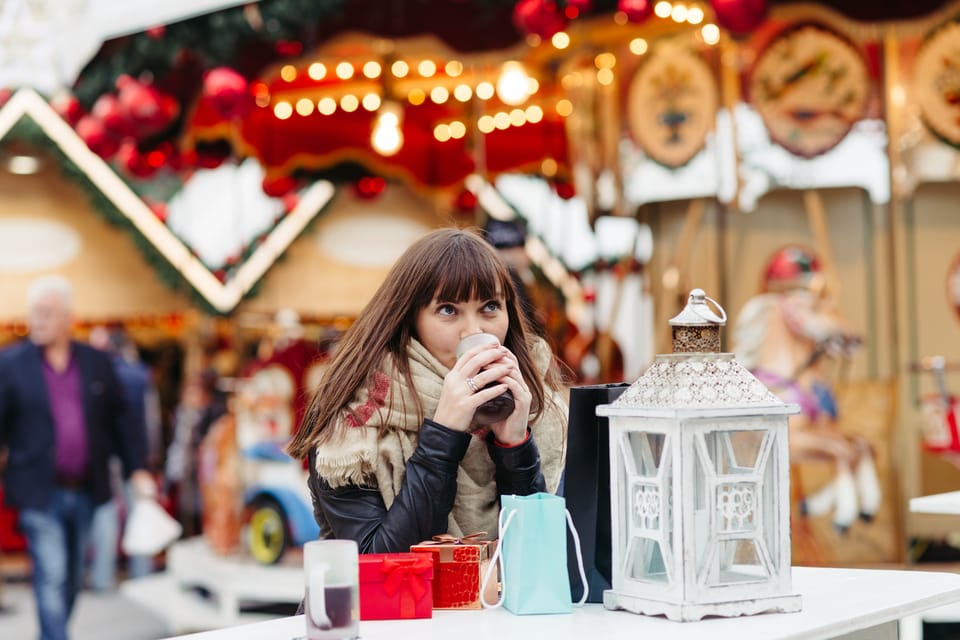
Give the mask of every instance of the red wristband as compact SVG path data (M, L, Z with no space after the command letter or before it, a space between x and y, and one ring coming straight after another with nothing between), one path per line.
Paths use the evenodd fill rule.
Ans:
M514 448L522 445L528 441L531 435L531 432L528 426L525 436L523 440L515 444L506 444L502 443L494 437L493 440L494 445L501 448Z

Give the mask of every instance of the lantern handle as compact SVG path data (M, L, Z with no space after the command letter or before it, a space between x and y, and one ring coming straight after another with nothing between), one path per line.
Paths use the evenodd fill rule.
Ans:
M727 315L724 308L715 300L708 296L704 295L704 299L712 303L714 307L718 310L721 318L721 322L725 323L727 319Z
M688 311L709 323L725 324L727 319L727 315L723 307L715 300L706 295L703 289L696 288L691 291L687 304L682 315ZM718 315L712 312L706 304L708 300L720 314Z

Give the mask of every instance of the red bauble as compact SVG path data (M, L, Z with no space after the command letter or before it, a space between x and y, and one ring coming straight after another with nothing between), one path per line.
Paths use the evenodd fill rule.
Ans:
M555 190L559 197L566 200L573 198L576 194L574 187L571 183L564 181L559 181L555 183Z
M280 40L275 43L274 48L277 54L282 57L294 57L298 56L302 53L303 47L302 43L294 40Z
M470 213L474 211L478 203L478 196L468 189L464 189L457 194L455 204L458 211L465 213Z
M83 107L80 105L79 101L75 96L67 94L62 94L51 99L51 104L60 116L69 124L75 127L84 113Z
M650 0L618 0L618 10L626 15L629 21L635 23L641 23L648 19L653 13L654 3Z
M298 194L294 192L289 192L282 196L282 200L284 207L284 212L289 213L293 211L299 203L300 199Z
M145 153L140 151L135 141L131 140L127 140L120 147L117 153L117 161L122 168L129 174L135 177L143 179L148 178L154 175L163 163L161 160L158 166L155 160L151 161L150 152Z
M158 25L151 27L147 28L145 32L148 37L154 40L160 40L164 38L166 34L166 29L165 25Z
M718 24L735 34L744 34L750 32L761 24L766 16L767 8L767 0L711 0Z
M236 71L228 67L218 67L209 71L204 75L203 86L203 95L208 99L215 110L223 117L227 119L240 118L246 115L252 106L252 98L248 90L248 81Z
M102 158L108 159L116 153L119 143L116 137L112 135L103 122L94 115L86 115L79 120L76 127L76 131L78 135L92 151Z
M142 138L158 133L167 127L179 115L179 105L173 97L162 93L152 85L142 83L128 77L121 76L117 83L119 91L117 99L120 112L133 127L135 135Z
M584 14L589 12L592 8L593 0L566 0L564 14L568 19L573 20Z
M376 177L366 176L357 181L355 185L355 192L358 197L362 199L371 199L379 195L385 189L386 183L385 179L381 177Z
M298 182L293 178L289 176L280 176L278 177L265 177L262 182L262 189L265 194L274 198L280 198L294 189Z
M132 125L120 110L119 102L116 96L108 93L100 96L94 104L91 111L92 115L100 121L113 136L121 138L132 134Z
M514 6L513 17L513 22L520 32L526 34L535 34L546 40L565 28L567 24L567 19L557 6L555 0L521 0Z

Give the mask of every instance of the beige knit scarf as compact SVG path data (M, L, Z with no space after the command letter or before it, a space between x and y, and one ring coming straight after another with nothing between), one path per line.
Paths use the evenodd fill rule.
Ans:
M353 484L378 488L388 509L391 505L403 484L406 462L416 448L421 424L417 417L413 393L419 394L424 417L432 417L436 411L444 378L449 370L432 356L420 342L411 339L407 352L415 389L408 388L389 355L370 386L360 389L349 405L358 419L346 411L341 413L343 422L337 429L345 435L316 446L316 470L333 487ZM494 477L495 468L483 440L474 436L460 465L457 480L457 495L449 521L449 533L458 536L480 531L496 536L499 504ZM536 422L529 425L540 453L542 470L548 491L553 493L557 490L566 454L567 418L566 402L558 392L545 387L547 405ZM542 376L551 364L552 355L545 341L538 339L532 351L534 362ZM384 436L378 436L382 425L388 427Z

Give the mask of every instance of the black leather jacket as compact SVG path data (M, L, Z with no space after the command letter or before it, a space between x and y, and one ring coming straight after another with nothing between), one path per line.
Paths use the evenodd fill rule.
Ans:
M406 464L404 481L391 507L387 510L378 488L352 485L333 488L316 473L313 452L309 458L309 486L321 538L353 539L357 542L361 553L407 552L410 546L447 532L449 514L455 504L457 469L470 443L471 435L453 430L426 418L420 430L418 445ZM523 444L510 448L496 446L491 433L487 440L487 449L494 464L498 495L509 494L526 495L546 490L538 450L531 434Z

